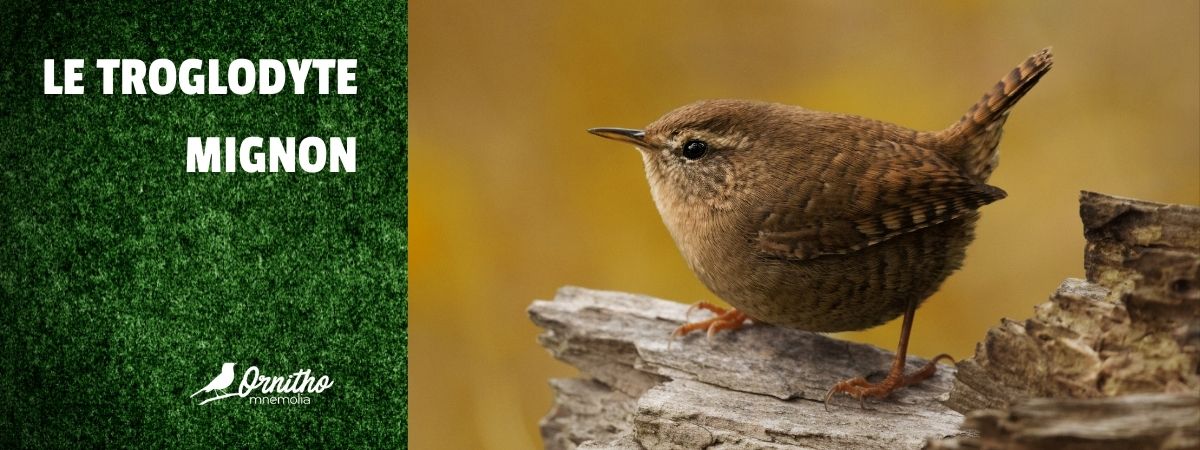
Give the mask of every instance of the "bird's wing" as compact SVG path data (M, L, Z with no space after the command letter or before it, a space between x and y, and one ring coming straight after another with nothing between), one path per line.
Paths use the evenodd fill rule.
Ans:
M795 194L786 202L761 207L757 239L761 251L770 256L798 260L803 260L831 254L848 254L897 236L960 217L984 205L1003 198L1006 194L1002 190L973 180L945 157L933 150L913 145L884 141L874 146L872 156L865 158L854 158L840 153L820 169L817 178L797 180L797 185L784 188Z

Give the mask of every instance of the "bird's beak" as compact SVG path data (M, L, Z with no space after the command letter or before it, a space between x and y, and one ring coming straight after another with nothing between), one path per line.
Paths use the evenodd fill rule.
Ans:
M590 128L588 132L601 137L618 141L629 143L642 148L646 149L650 148L649 144L645 141L645 132L642 130L618 128Z

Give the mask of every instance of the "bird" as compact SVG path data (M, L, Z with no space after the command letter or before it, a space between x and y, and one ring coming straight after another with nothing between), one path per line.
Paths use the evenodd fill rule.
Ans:
M899 344L886 379L873 384L861 376L836 383L824 396L826 408L837 393L857 399L885 399L898 389L921 382L934 374L939 360L954 360L947 354L938 355L913 374L905 375L907 348L916 309L962 264L982 207L1007 196L1005 191L986 183L998 164L998 144L1010 110L1054 65L1049 46L1024 60L983 95L960 119L940 131L920 131L855 115L815 111L787 104L731 99L697 101L670 111L643 129L591 128L589 133L635 146L640 152L652 197L666 227L691 270L708 289L732 306L726 309L704 301L693 306L715 313L712 319L681 325L672 335L706 330L708 334L737 329L749 321L819 332L864 330L903 316Z
M192 398L203 392L222 391L231 386L234 380L234 369L235 363L227 362L223 364L220 374L216 377L207 385L190 396Z

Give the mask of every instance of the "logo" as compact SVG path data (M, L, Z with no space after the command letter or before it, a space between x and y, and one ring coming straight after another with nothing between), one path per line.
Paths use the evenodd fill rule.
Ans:
M242 376L236 392L226 392L234 383L236 375L234 368L236 363L227 362L222 365L220 373L204 387L189 396L193 398L203 393L218 392L218 394L201 401L199 405L235 396L244 398L249 397L250 404L311 404L311 399L308 394L321 393L333 385L333 381L327 376L313 377L310 369L304 369L286 376L262 376L257 366L250 366ZM256 390L261 395L254 395Z

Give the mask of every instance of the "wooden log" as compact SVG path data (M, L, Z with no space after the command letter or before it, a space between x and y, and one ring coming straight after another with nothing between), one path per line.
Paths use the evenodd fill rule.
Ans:
M948 404L953 409L969 413L963 428L978 432L980 436L931 442L930 449L1055 449L1200 448L1200 206L1168 205L1086 192L1081 193L1080 213L1087 242L1084 257L1087 280L1067 279L1048 302L1035 308L1035 317L1021 322L1008 320L989 331L973 357L961 362Z
M592 379L555 379L550 382L555 394L556 401L550 412L542 420L540 425L542 437L546 448L563 449L571 448L585 442L613 444L632 432L633 414L636 409L636 398Z
M1099 380L1103 364L1100 351L1105 333L1126 335L1128 331L1128 316L1121 305L1107 302L1108 289L1077 279L1066 279L1048 302L1035 307L1035 317L1022 321L1003 319L1001 325L989 330L983 341L977 346L975 355L958 363L958 373L947 406L963 413L983 408L1004 408L1015 401L1037 397L1061 397L1090 398L1102 396Z
M1111 196L1090 192L1082 192L1080 212L1087 241L1084 259L1088 280L1115 290L1135 321L1159 331L1195 324L1196 318L1200 316L1200 207L1188 205L1169 205Z
M755 324L733 333L720 333L710 340L699 334L671 340L669 333L686 320L687 305L637 295L567 287L560 290L553 301L535 301L528 311L534 322L545 330L538 339L554 356L582 370L584 379L551 381L557 393L556 405L541 424L546 448L563 449L587 443L586 448L919 448L927 439L958 435L962 416L937 401L949 390L954 370L948 366L923 384L899 391L885 402L869 402L865 411L855 401L843 398L827 411L821 400L829 387L841 379L873 373L882 378L893 354L875 347L833 339L819 334ZM924 359L909 358L909 366L924 364Z
M1080 209L1087 243L1084 257L1088 280L1067 279L1049 301L1035 308L1034 317L1024 321L1004 320L1001 325L990 330L973 357L960 362L955 387L947 404L960 413L982 408L1003 408L1027 398L1096 398L1138 393L1200 393L1200 207L1162 204L1082 192Z
M1200 395L1135 394L1125 396L1095 399L1037 399L1020 402L1006 411L986 409L969 413L963 427L978 432L977 436L964 436L930 443L927 448L934 450L969 449L1079 450L1184 449L1200 449Z

